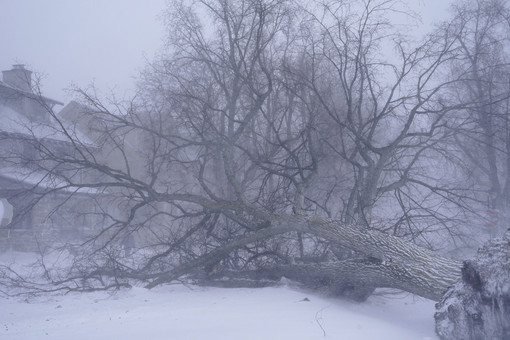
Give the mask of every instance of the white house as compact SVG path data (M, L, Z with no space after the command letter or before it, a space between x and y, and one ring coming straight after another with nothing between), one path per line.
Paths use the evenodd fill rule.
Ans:
M3 71L0 83L0 198L2 213L0 220L0 251L11 249L25 251L37 250L50 244L56 244L83 237L90 228L94 228L94 216L86 210L94 206L91 202L96 194L90 191L85 192L73 192L72 199L69 191L53 189L59 184L58 173L65 170L53 167L51 173L45 171L47 167L40 155L38 146L42 145L54 154L66 154L75 152L75 148L71 143L70 136L63 134L56 119L55 109L64 104L59 101L42 96L33 90L32 73L22 65L14 65L11 70ZM89 142L86 137L79 135L80 140L85 143ZM66 207L60 208L60 202L67 201ZM66 121L59 119L59 123ZM68 131L75 131L71 127Z

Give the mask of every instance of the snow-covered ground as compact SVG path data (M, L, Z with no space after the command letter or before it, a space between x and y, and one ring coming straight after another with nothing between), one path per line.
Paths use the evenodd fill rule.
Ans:
M407 294L377 294L360 304L336 298L329 298L313 292L298 289L282 281L281 287L254 289L227 289L191 286L180 284L166 285L149 290L138 287L112 292L72 293L65 295L41 296L29 299L0 297L0 340L37 340L41 339L62 340L115 340L181 340L287 340L339 339L346 340L428 340L437 339L434 332L434 302ZM27 265L35 260L35 254L10 252L0 254L0 264L12 265L21 272L31 270Z
M39 339L65 340L90 339L109 339L138 340L143 339L230 340L255 339L260 340L307 339L339 339L414 340L435 339L433 318L434 302L406 295L388 296L373 296L366 303L358 304L342 300L323 297L316 294L287 287L254 289L230 289L191 287L178 284L152 289L134 288L113 293L99 292L37 298L27 303L13 298L0 300L0 339L18 340Z

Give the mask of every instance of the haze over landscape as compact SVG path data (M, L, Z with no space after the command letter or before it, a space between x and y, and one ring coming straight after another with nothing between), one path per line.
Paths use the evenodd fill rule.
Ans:
M0 0L0 183L0 309L0 339L25 340L42 339L251 339L510 340L510 4L505 0L231 0Z
M133 94L135 80L148 61L150 62L162 47L165 36L165 24L162 16L166 0L92 0L88 1L72 0L0 0L0 29L3 33L0 37L2 52L0 56L0 65L2 70L7 69L14 64L26 64L28 68L42 75L42 89L45 94L62 102L69 99L66 89L73 85L84 88L93 83L101 90L108 93L112 90L118 95ZM450 1L442 0L407 0L402 1L422 17L423 25L418 24L417 32L426 32L431 26L444 18Z

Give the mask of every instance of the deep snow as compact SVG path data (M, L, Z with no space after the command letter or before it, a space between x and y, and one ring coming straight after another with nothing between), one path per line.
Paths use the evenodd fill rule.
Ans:
M251 289L227 289L186 286L178 284L152 289L134 288L113 293L99 292L35 298L28 302L21 301L17 298L0 299L0 339L18 340L39 339L121 339L125 340L156 339L219 339L226 340L255 339L259 340L306 339L329 339L426 340L435 339L433 318L434 302L404 294L385 296L373 296L366 303L358 304L343 300L323 297L315 293L286 287Z

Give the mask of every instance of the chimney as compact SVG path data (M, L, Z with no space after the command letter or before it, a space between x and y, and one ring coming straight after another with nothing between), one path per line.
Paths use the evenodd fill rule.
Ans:
M15 64L11 70L6 71L2 71L3 77L3 81L9 85L23 91L28 92L32 92L31 76L32 72L26 69L23 64Z

